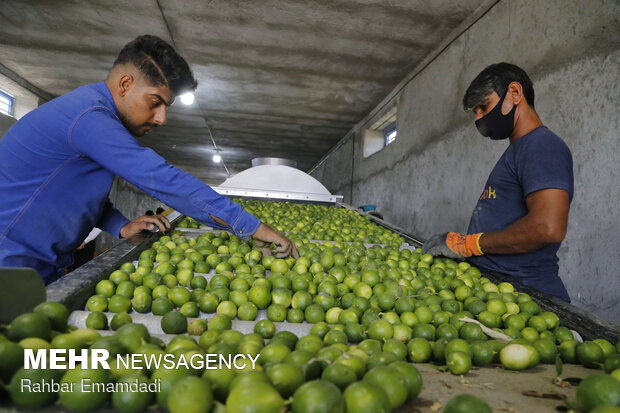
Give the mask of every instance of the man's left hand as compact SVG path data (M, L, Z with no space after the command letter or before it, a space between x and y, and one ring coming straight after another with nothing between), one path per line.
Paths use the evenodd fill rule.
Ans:
M129 238L143 230L153 230L157 227L162 232L171 227L170 223L167 218L161 215L144 215L130 222L123 226L119 234L121 238Z
M479 240L483 233L467 235L461 233L447 232L448 233L434 235L422 246L422 253L436 256L440 255L454 259L462 259L473 256L479 256L483 254L479 244Z

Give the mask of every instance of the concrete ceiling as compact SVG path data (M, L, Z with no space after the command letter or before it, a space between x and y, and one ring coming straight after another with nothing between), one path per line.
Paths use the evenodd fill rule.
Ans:
M307 170L393 89L395 85L481 4L483 0L322 0L310 1L288 0L173 0L91 1L1 0L0 5L0 64L40 89L54 95L61 95L81 85L103 80L121 47L139 34L153 34L174 42L193 70L199 82L194 105L186 107L179 102L171 106L167 125L142 139L142 143L153 148L173 164L212 184L218 184L226 178L223 166L210 161L214 152L207 128L208 123L229 171L233 174L249 167L252 157L275 156L296 160L300 169Z

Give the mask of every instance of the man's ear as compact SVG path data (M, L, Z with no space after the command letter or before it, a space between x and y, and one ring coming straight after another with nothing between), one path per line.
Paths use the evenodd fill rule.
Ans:
M506 100L509 100L509 102L516 106L524 99L523 90L522 85L518 82L511 82L508 87L507 95Z
M118 92L119 96L123 97L127 96L126 95L132 87L134 83L134 79L132 75L127 73L124 74L120 76L118 83Z

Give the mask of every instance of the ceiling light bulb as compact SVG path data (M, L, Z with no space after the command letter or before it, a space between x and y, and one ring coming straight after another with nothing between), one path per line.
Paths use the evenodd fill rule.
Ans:
M181 102L186 105L191 105L194 101L195 98L193 93L191 91L180 96Z
M219 154L215 154L213 157L213 161L216 163L219 163L221 160L221 156Z

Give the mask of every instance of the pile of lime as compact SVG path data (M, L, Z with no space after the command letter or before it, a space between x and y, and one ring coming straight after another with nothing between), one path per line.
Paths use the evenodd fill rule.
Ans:
M413 363L435 363L458 375L465 375L472 367L499 364L510 370L524 370L543 363L567 362L605 370L604 378L584 379L576 398L585 411L616 404L620 374L620 344L601 339L579 343L554 313L544 310L526 294L517 292L510 283L495 284L468 263L422 254L420 250L401 246L402 238L348 210L333 207L256 201L241 201L245 208L292 237L298 246L299 259L267 256L252 243L225 232L183 233L178 230L162 237L141 253L137 262L126 262L95 286L95 294L87 300L86 330L66 327L68 312L56 303L44 303L51 308L19 316L0 337L0 369L4 383L14 382L29 373L20 370L23 348L106 348L112 353L171 354L175 359L204 353L226 355L247 354L259 357L256 370L249 367L220 369L142 370L113 369L102 373L86 369L64 373L62 380L72 383L85 376L100 381L138 380L145 383L160 378L162 385L155 402L174 411L194 411L187 401L195 398L198 411L233 412L262 411L281 412L286 404L291 412L387 412L418 396L423 382ZM88 398L83 391L73 396L60 392L60 403L73 411L110 402L118 411L140 411L154 401L129 394ZM159 315L163 332L176 336L167 344L149 334L145 326L131 322L135 313ZM57 395L30 397L11 392L15 404L34 408L52 402ZM234 320L254 321L263 310L267 319L255 322L254 333L245 335L232 329ZM448 412L464 411L458 406L483 406L483 402L465 394L446 406ZM311 333L303 338L283 330L284 323L312 323ZM114 329L113 336L101 337L99 330ZM41 370L33 380L52 374Z
M372 222L369 217L365 217L352 210L333 206L298 204L283 202L251 200L239 200L234 200L242 205L244 209L256 216L263 222L284 233L295 241L324 240L353 242L351 241L361 241L365 243L384 244L398 246L405 242L403 238L397 234Z
M198 229L204 226L201 223L190 217L184 217L177 225L178 228L185 228Z

